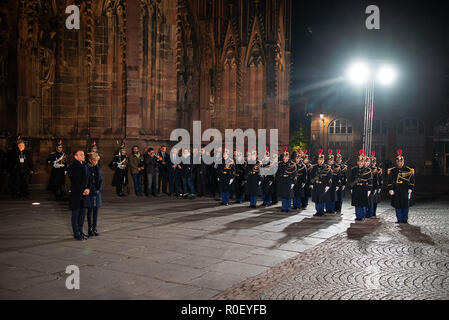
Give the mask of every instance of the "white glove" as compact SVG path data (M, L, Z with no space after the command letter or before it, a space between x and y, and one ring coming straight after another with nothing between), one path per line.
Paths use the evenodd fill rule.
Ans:
M338 185L336 188L336 191L340 190L339 189Z
M352 188L350 191L351 195L352 193Z
M295 184L291 184L291 189L293 189L294 185Z
M408 193L411 194L412 192L412 190L410 189L408 189Z
M261 182L260 180L258 184L259 184L260 186Z
M269 184L270 187L272 185L272 181L270 181Z
M327 192L328 191L330 187L328 186L325 187L325 192Z
M373 193L374 196L377 192L377 189L375 189Z
M342 186L342 192L345 188L345 186Z
M370 189L367 193L368 194L368 198L369 197L371 193Z
M231 179L230 180L229 184L233 184L232 183L234 179L233 178Z
M220 181L219 177L218 179L217 177L218 183Z
M392 197L394 195L394 191L392 190L390 190L389 193Z
M313 185L310 185L310 189L313 189Z
M378 191L379 195L381 193L381 189L379 187Z
M304 188L305 184L306 183L302 183L301 187Z

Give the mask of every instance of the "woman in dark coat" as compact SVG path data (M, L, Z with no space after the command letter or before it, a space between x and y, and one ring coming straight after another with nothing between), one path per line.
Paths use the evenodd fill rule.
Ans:
M90 192L88 196L89 200L87 212L88 224L88 236L98 236L97 228L97 224L98 210L102 205L102 198L101 194L103 185L102 172L100 167L98 164L100 157L97 153L89 153L89 161L88 165L89 173L89 186Z

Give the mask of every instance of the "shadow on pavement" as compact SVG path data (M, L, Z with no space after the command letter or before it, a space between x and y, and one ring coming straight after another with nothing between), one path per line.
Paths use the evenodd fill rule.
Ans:
M414 242L418 242L432 245L436 245L435 244L431 237L428 235L421 232L421 227L416 226L408 224L400 224L399 229L400 227L400 233L405 236L408 240Z
M381 226L381 222L379 218L375 217L372 218L363 220L364 221L359 221L352 223L351 224L349 228L347 230L347 235L348 239L356 240L360 240L364 237L372 233Z
M281 239L277 240L277 242L271 249L278 247L292 240L299 240L304 238L320 230L328 227L341 221L342 217L338 215L327 215L323 217L313 217L305 218L299 222L295 222L289 225L282 231L285 235Z

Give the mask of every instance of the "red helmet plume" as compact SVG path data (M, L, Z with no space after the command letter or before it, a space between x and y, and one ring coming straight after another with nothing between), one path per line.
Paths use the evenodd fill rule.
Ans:
M371 155L372 155L373 158L375 156L375 152L373 151Z
M402 150L401 149L397 150L398 157L399 156L403 155L402 154Z
M337 149L337 154L340 154L341 152L341 150L339 149Z
M332 149L329 149L328 152L329 155L332 155Z

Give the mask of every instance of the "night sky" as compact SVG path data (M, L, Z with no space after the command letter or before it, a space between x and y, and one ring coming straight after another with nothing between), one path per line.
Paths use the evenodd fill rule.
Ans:
M291 98L292 104L303 93L307 96L309 103L308 110L313 112L314 105L333 109L342 104L354 104L358 98L363 98L362 94L345 82L340 82L313 89L308 89L312 85L344 75L347 66L351 60L360 57L387 61L398 68L401 77L392 88L376 90L376 105L410 104L415 108L431 105L447 105L449 86L449 6L446 1L419 1L419 2L392 0L387 1L321 0L308 1L294 0L292 18L292 44L293 60ZM380 30L366 30L365 21L368 16L365 12L365 8L372 3L380 8Z

